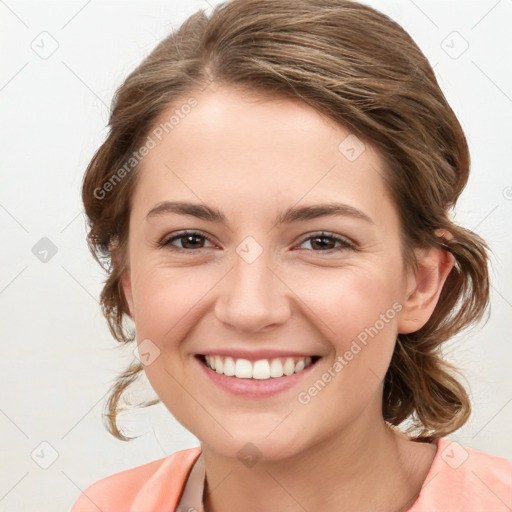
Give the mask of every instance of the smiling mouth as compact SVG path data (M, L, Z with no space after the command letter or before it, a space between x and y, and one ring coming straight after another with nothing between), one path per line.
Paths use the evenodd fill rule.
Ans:
M278 378L299 373L316 363L321 356L295 357L285 357L266 359L262 359L255 361L251 361L247 359L216 355L206 355L198 354L196 357L206 366L219 374L240 379L246 379L267 380L273 378Z

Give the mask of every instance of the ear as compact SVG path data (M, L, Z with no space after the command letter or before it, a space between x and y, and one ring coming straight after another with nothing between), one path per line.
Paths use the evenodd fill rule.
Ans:
M445 282L454 265L454 257L449 251L438 247L416 249L415 252L418 262L418 269L410 269L407 280L407 290L398 323L398 332L404 334L417 331L427 323L435 308ZM445 236L449 239L452 235L442 230L441 236Z
M120 278L120 287L129 309L129 315L134 321L134 309L131 279L130 266L128 262L123 262L122 259L120 249L116 241L113 241L111 248L111 257L113 264L117 267L125 267Z
M130 268L126 268L121 276L120 280L121 288L129 308L130 313L129 316L135 321L133 298L131 282Z

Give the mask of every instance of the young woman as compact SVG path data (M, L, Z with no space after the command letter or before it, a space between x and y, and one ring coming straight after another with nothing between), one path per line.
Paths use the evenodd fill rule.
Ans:
M341 0L234 0L216 7L209 18L200 10L160 44L126 80L117 93L110 121L110 134L89 165L83 183L83 201L90 224L89 245L98 262L107 261L109 274L100 298L113 335L122 343L137 341L140 358L119 377L108 404L111 433L124 440L115 418L122 394L143 370L158 396L175 418L199 439L201 445L108 477L84 490L71 512L270 511L376 511L382 512L511 511L511 461L463 447L444 437L464 425L470 413L470 402L452 367L440 356L443 342L482 317L488 304L487 245L476 234L452 222L449 213L468 180L469 156L465 136L424 55L406 32L386 16L363 4ZM124 324L125 315L134 321L135 333Z

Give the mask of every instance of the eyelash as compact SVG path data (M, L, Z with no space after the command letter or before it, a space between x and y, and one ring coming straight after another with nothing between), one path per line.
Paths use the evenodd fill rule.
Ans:
M330 254L334 252L338 252L342 250L356 250L355 244L343 237L338 236L331 233L321 231L321 232L314 233L303 239L299 244L300 245L307 241L321 238L325 238L333 240L342 244L342 246L325 250L317 250L309 249L314 252ZM206 247L201 247L198 249L187 249L178 247L171 245L171 242L191 236L198 236L204 238L212 244L215 243L206 235L197 231L182 231L167 239L163 239L157 243L157 246L161 248L165 247L173 251L182 252L193 252L208 248Z

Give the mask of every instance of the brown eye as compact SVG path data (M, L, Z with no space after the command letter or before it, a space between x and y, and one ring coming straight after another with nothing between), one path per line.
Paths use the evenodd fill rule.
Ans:
M353 243L346 239L332 234L326 233L320 233L309 237L305 239L301 242L301 245L307 242L310 242L311 248L316 252L326 252L342 250L347 249L356 249ZM338 244L338 247L335 245Z
M190 251L196 249L208 248L204 245L207 243L212 244L208 237L198 232L182 232L169 238L165 239L157 244L161 247L167 247L172 250L178 250ZM173 243L177 241L177 244Z

